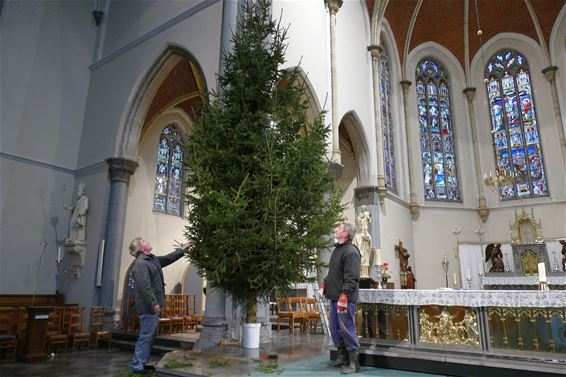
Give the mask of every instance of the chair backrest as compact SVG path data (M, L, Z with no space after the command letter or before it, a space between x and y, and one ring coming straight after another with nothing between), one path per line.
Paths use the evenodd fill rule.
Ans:
M72 334L76 333L83 332L84 316L84 307L68 307L64 310L66 310L66 324L67 325L66 329L68 334Z
M91 308L90 319L90 331L93 332L104 331L104 319L105 307L103 306L94 306Z
M14 318L17 313L17 309L9 307L0 307L0 335L15 335L14 322Z
M306 311L304 305L304 297L290 297L288 300L291 310L295 312L302 312Z
M65 308L60 306L56 306L50 313L48 318L47 327L47 332L52 333L61 333L63 330L63 323Z

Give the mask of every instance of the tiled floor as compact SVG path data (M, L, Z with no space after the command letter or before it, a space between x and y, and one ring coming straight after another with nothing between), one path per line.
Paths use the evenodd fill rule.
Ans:
M97 377L128 376L127 367L132 357L132 352L113 348L109 350L105 349L60 353L55 354L55 356L45 361L30 363L26 363L14 361L4 360L0 362L0 376L5 377L57 377L61 376L70 377L78 376L83 377ZM155 358L156 363L159 358Z
M246 350L236 346L228 347L218 347L212 351L225 357L250 358L257 359L260 354L278 354L279 373L268 374L257 371L255 366L243 374L255 377L265 376L294 377L306 376L314 377L341 376L340 370L336 368L328 368L326 365L329 360L329 338L323 335L298 335L291 336L282 331L279 335L275 333L272 342L261 345L260 349L252 350ZM49 360L33 363L25 363L9 360L0 360L0 377L71 377L75 376L86 377L130 377L127 368L132 356L132 352L113 348L112 349L84 350L75 352L59 353ZM431 376L423 374L366 367L362 367L361 373L355 375L359 377L370 376L402 377ZM193 372L199 374L230 377L242 376L241 371L233 367L211 370L209 364L202 363L202 370ZM152 362L157 363L161 358L153 357Z

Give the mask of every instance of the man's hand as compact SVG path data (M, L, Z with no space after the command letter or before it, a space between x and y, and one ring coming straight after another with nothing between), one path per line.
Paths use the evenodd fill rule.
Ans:
M153 309L154 311L154 313L159 314L161 312L161 308L160 305L155 305Z
M339 298L337 305L337 311L340 313L344 313L347 311L348 303L348 296L344 293L342 293Z
M194 244L194 240L193 242L192 240L187 242L182 245L182 249L185 250L192 248Z

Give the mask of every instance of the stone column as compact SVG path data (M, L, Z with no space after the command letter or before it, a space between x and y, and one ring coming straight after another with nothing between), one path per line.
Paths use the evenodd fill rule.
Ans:
M376 45L368 46L372 59L373 88L374 98L374 120L376 137L377 169L377 187L379 199L379 203L383 205L387 190L385 186L383 150L383 132L382 125L381 102L381 92L379 66L381 55L383 51L382 47Z
M130 177L135 171L138 166L137 162L125 158L117 157L107 159L109 177L111 182L105 230L105 248L102 275L102 285L99 289L98 304L111 308L114 307L116 280L119 279L118 270L122 253L122 243L124 235L124 231L127 203L128 188Z
M478 214L483 222L485 223L489 215L489 210L486 204L486 200L484 192L484 186L481 172L480 155L480 151L477 139L477 128L475 116L475 111L474 100L476 91L476 87L466 87L463 91L466 96L468 104L468 113L470 121L471 132L474 155L474 166L476 173L476 177L478 192Z
M403 106L405 123L406 133L407 154L409 175L410 195L410 210L412 219L417 220L419 216L419 206L417 203L415 189L415 182L412 145L412 134L409 119L408 99L409 91L412 81L404 80L399 83L402 85L403 99Z
M555 123L557 128L560 146L562 157L562 163L566 168L566 141L564 127L562 119L559 101L559 97L555 80L556 74L558 67L554 66L550 66L543 69L542 72L545 76L549 82L551 87L551 95L555 118Z
M194 348L200 350L213 347L219 344L220 340L228 338L228 325L225 314L226 308L226 295L223 289L213 287L209 281L205 301L205 310L202 323L202 329L199 338L195 344ZM221 39L221 46L222 50L228 52L233 49L232 32L236 31L238 14L241 4L241 0L236 1L232 0L224 0L223 5ZM225 61L221 55L219 66L219 72L223 74L225 67Z
M332 160L334 163L341 164L341 154L339 146L339 128L338 109L337 105L338 103L337 86L336 57L336 15L340 8L343 2L342 0L324 0L330 12L330 44L331 84L332 108Z

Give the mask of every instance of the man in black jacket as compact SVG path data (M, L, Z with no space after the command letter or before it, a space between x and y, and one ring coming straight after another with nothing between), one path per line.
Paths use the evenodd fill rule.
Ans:
M136 343L133 358L129 368L135 373L148 373L154 367L146 365L149 360L158 321L159 315L165 304L165 286L162 268L180 259L184 254L184 250L191 246L190 242L186 243L171 253L164 256L156 256L151 254L152 248L149 242L141 237L136 237L129 246L130 254L136 258L132 272L135 283L135 300L137 312L140 319L140 331L138 339Z
M330 330L333 341L338 350L338 358L330 365L337 367L344 366L341 371L347 374L359 371L358 353L359 343L356 332L355 323L356 303L358 299L361 257L360 250L351 242L355 235L355 231L352 225L348 223L341 223L335 231L335 237L337 241L336 247L333 252L329 264L329 270L322 287L325 297L330 300Z

